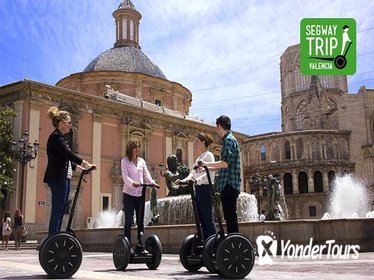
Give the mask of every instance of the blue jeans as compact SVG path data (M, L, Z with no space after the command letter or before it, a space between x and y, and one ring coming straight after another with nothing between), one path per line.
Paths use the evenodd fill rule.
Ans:
M204 241L210 236L216 233L215 225L213 220L212 201L212 196L210 188L209 190L209 185L197 185L195 189L195 194L196 192L195 198L197 211L201 226L203 238Z
M49 228L48 232L49 236L58 232L60 232L61 228L62 221L64 213L65 206L67 202L70 190L70 180L68 179L67 178L64 184L48 184L51 190L52 198L52 204L51 215L49 224Z
M140 214L140 210L142 199L142 197L131 196L131 195L124 193L123 200L123 201L125 216L124 235L128 240L131 247L131 228L133 221L134 211L135 209L136 217L136 222L138 229L138 233L141 232L145 233L144 232L144 219L142 220L139 219ZM140 238L139 234L138 236L137 235L138 239Z

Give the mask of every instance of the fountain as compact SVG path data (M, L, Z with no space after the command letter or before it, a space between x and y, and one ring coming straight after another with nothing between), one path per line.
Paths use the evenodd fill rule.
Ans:
M259 236L271 231L277 240L289 240L294 244L301 244L308 245L313 238L313 244L326 244L326 240L335 240L335 244L350 245L360 245L359 251L374 251L374 211L366 213L368 209L368 197L364 190L364 186L357 180L350 176L336 178L334 190L331 197L331 206L323 218L331 217L329 219L313 220L290 220L257 222L257 202L254 196L246 193L241 193L237 202L239 225L240 232L253 241ZM159 218L157 223L147 227L145 231L146 235L153 233L159 236L165 253L178 253L180 245L184 237L195 233L195 228L190 195L182 195L175 197L167 197L158 199L157 203ZM74 231L81 243L84 250L101 251L111 251L115 237L123 232L123 211L117 212L105 212L96 218L95 228L75 229ZM150 206L150 202L146 202L145 225L147 225L153 216ZM44 232L39 234L38 241L42 240L46 233ZM136 230L132 230L133 240L136 240Z
M337 176L333 183L333 189L332 193L330 197L330 205L328 209L328 212L323 215L321 219L332 219L345 218L374 217L374 211L368 212L370 208L369 202L369 198L365 188L364 184L356 178L350 174L342 176Z
M111 228L122 227L124 223L124 212L125 211L121 210L117 213L114 211L103 211L99 213L98 217L95 218L95 222L94 223L93 228Z
M195 224L191 199L191 195L181 195L179 196L173 196L161 198L157 200L157 207L159 215L159 219L156 225L170 225L191 224ZM257 201L254 195L246 193L241 193L238 198L237 203L238 222L250 222L257 221L258 214L257 213ZM113 211L104 211L100 213L98 217L95 218L95 224L94 228L111 228L123 226L123 212L122 210L117 213ZM150 223L153 216L150 205L150 201L145 202L144 224L147 225Z

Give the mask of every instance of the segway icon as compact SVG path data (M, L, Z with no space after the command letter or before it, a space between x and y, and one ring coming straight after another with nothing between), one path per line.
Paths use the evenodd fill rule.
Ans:
M328 57L330 58L322 57L311 57L312 59L316 59L328 61L333 61L336 68L339 69L343 69L347 66L347 61L346 56L352 43L352 42L349 37L348 33L349 27L350 26L346 25L343 27L342 42L342 49L341 54L336 56L337 57ZM349 42L349 43L346 49L346 43Z

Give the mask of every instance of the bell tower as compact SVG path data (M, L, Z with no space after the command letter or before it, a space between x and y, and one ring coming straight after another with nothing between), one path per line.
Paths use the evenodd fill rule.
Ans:
M142 16L136 9L131 0L123 0L117 9L113 13L113 17L115 18L116 32L116 41L113 47L133 46L139 49L141 48L139 44L139 23Z

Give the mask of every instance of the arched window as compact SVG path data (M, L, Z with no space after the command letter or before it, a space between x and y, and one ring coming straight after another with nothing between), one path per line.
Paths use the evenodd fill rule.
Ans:
M293 189L292 176L290 173L286 173L283 178L284 186L285 195L286 194L291 194L293 193Z
M285 159L291 159L291 154L290 145L289 141L286 141L284 144L284 149Z
M260 149L261 161L265 161L266 159L266 148L264 144L261 144Z
M328 173L328 180L329 190L332 191L333 191L334 181L336 177L336 175L334 171L330 170Z
M314 180L314 192L316 193L323 192L323 182L322 173L319 171L315 171L314 174L313 178Z
M300 172L298 175L298 179L299 193L308 193L308 177L306 172Z

